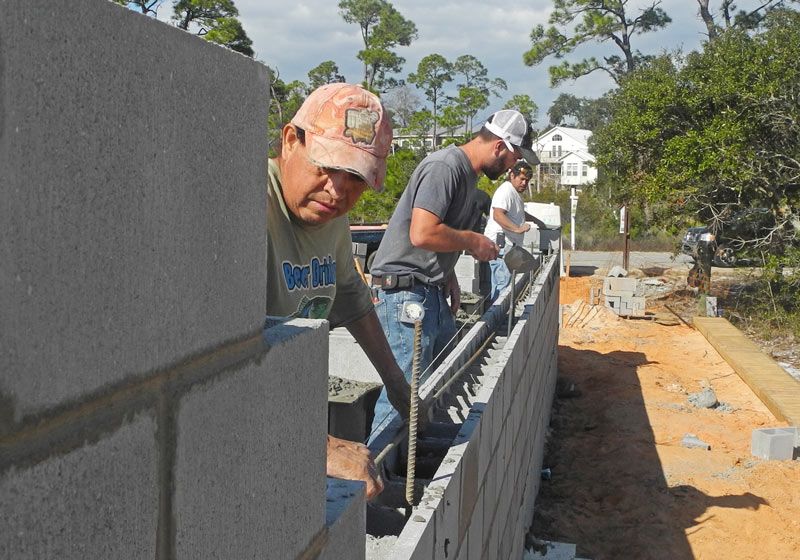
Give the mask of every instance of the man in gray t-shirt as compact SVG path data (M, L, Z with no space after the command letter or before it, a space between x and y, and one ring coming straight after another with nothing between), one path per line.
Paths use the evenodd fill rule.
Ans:
M539 161L531 149L531 131L523 116L517 111L503 110L493 114L475 137L462 146L446 148L427 156L415 170L395 210L371 268L373 283L379 289L376 310L398 364L410 379L413 345L413 325L400 319L409 315L402 312L408 302L418 302L424 308L421 370L425 370L444 349L455 333L454 316L460 304L460 292L454 270L459 254L466 251L482 262L497 258L499 248L492 240L472 230L475 220L474 199L479 173L496 180L521 157L536 165ZM376 409L376 424L382 420L383 394Z

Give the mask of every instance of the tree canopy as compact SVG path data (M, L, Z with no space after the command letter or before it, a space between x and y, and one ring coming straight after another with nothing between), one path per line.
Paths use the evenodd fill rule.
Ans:
M642 62L650 58L634 48L631 42L633 37L663 28L671 22L671 18L659 6L660 0L643 9L634 18L627 10L629 0L554 0L554 9L549 18L550 28L538 24L531 32L532 47L523 55L523 62L529 66L539 65L548 55L561 59L575 51L578 47L591 42L612 42L622 54L608 55L599 60L594 56L572 63L565 61L549 68L551 86L556 86L566 80L573 80L599 70L606 72L618 84L622 77L633 70Z
M252 42L247 35L238 19L238 11L233 0L176 0L173 5L173 14L172 19L179 28L192 31L208 40L227 47L250 57L253 56Z
M418 64L417 71L408 75L408 82L417 86L425 95L432 105L434 149L436 148L438 113L444 94L444 85L452 80L453 66L442 55L434 53L423 57Z
M695 216L701 223L724 224L737 210L766 207L774 218L772 226L745 243L778 250L787 244L798 244L797 232L800 228L800 30L800 13L788 10L776 10L767 15L757 33L736 28L726 29L700 51L675 62L664 55L630 75L609 99L613 118L595 133L595 147L598 164L621 189L620 198L644 201L656 205L656 218L665 224L677 216Z
M331 83L338 83L345 82L344 76L339 73L339 69L336 63L331 60L323 62L308 72L309 83L308 84L308 91L309 93L323 85Z
M547 112L550 126L566 125L589 130L594 130L606 123L611 115L607 95L596 99L578 97L571 94L561 93L553 102Z
M363 84L373 91L385 91L397 85L398 81L389 75L401 71L405 60L392 50L399 46L408 46L417 36L417 28L413 22L406 19L387 0L341 0L338 5L342 17L346 23L359 25L364 48L358 52L357 57L363 64Z

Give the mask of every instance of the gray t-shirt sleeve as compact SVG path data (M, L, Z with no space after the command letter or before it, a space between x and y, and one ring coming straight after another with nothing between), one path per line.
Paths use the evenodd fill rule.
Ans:
M424 168L419 170L416 183L416 194L412 207L424 209L436 215L440 220L444 221L450 207L457 185L457 179L449 166L439 162L429 162Z

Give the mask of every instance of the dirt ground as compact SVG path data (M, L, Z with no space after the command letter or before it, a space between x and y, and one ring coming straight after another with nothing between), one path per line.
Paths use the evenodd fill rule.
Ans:
M800 559L800 461L762 461L750 456L751 433L754 428L782 426L705 339L683 319L696 303L679 287L680 279L675 278L675 295L648 302L651 319L620 319L601 307L573 305L565 313L559 348L559 374L574 385L560 383L563 395L556 400L545 462L553 478L542 482L533 528L535 537L577 544L579 556L594 559ZM562 279L561 294L562 304L588 299L589 287L601 283L598 277ZM713 388L721 405L714 409L697 408L688 402L688 396L707 386ZM710 445L710 450L681 446L681 439L691 433Z

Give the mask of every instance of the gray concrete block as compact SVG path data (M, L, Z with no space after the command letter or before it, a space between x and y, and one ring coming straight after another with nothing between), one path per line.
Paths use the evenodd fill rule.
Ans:
M433 558L455 558L461 544L459 537L459 523L461 480L461 470L460 465L455 468L451 474L441 474L441 468L437 473L436 478L430 485L434 486L441 480L441 499L436 511L436 528ZM444 462L442 467L448 467Z
M327 482L326 503L326 518L325 522L328 532L328 538L324 548L317 560L364 560L366 555L366 533L365 520L366 514L365 487L363 482L350 481L328 478Z
M466 278L478 278L479 274L480 262L470 255L466 254L461 254L456 262L455 273L458 276Z
M85 445L62 456L55 449L52 456L34 466L9 469L0 478L0 510L5 521L0 525L0 558L20 560L53 558L83 560L89 558L149 559L156 558L156 536L159 516L158 457L154 413L141 413L99 441Z
M457 276L457 278L461 291L474 293L475 294L481 294L480 280L476 278Z
M392 559L405 560L409 559L420 560L425 560L434 558L433 554L436 529L436 522L435 509L430 507L418 506L413 511L411 519L400 534L392 551Z
M631 296L636 290L638 285L638 281L636 278L612 277L607 277L603 279L603 294L615 294L623 292L630 292Z
M482 485L477 491L477 498L468 529L468 534L470 537L468 543L468 556L469 560L479 560L484 547L484 526L483 524L485 500L484 495L484 488Z
M265 253L264 246L268 72L263 64L105 0L75 0L67 5L46 0L2 0L0 28L0 222L0 389L4 401L13 403L13 421L184 359L223 342L258 332L265 309Z
M755 456L767 460L789 460L793 459L793 454L798 431L796 427L782 427L780 428L772 428L756 429L752 431L751 446L751 453Z
M330 331L329 338L329 346L330 350L328 360L329 374L343 378L357 381L383 384L379 374L361 347L355 340L346 328L337 328Z
M478 478L478 441L470 441L466 448L461 460L461 484L459 505L460 509L458 516L459 520L459 540L463 540L472 521L473 515L477 501L481 482Z
M276 558L295 558L325 523L326 462L327 328L323 321L294 320L265 331L268 352L257 362L241 366L216 380L194 388L180 399L176 415L177 446L174 473L175 558L253 558L268 552Z

